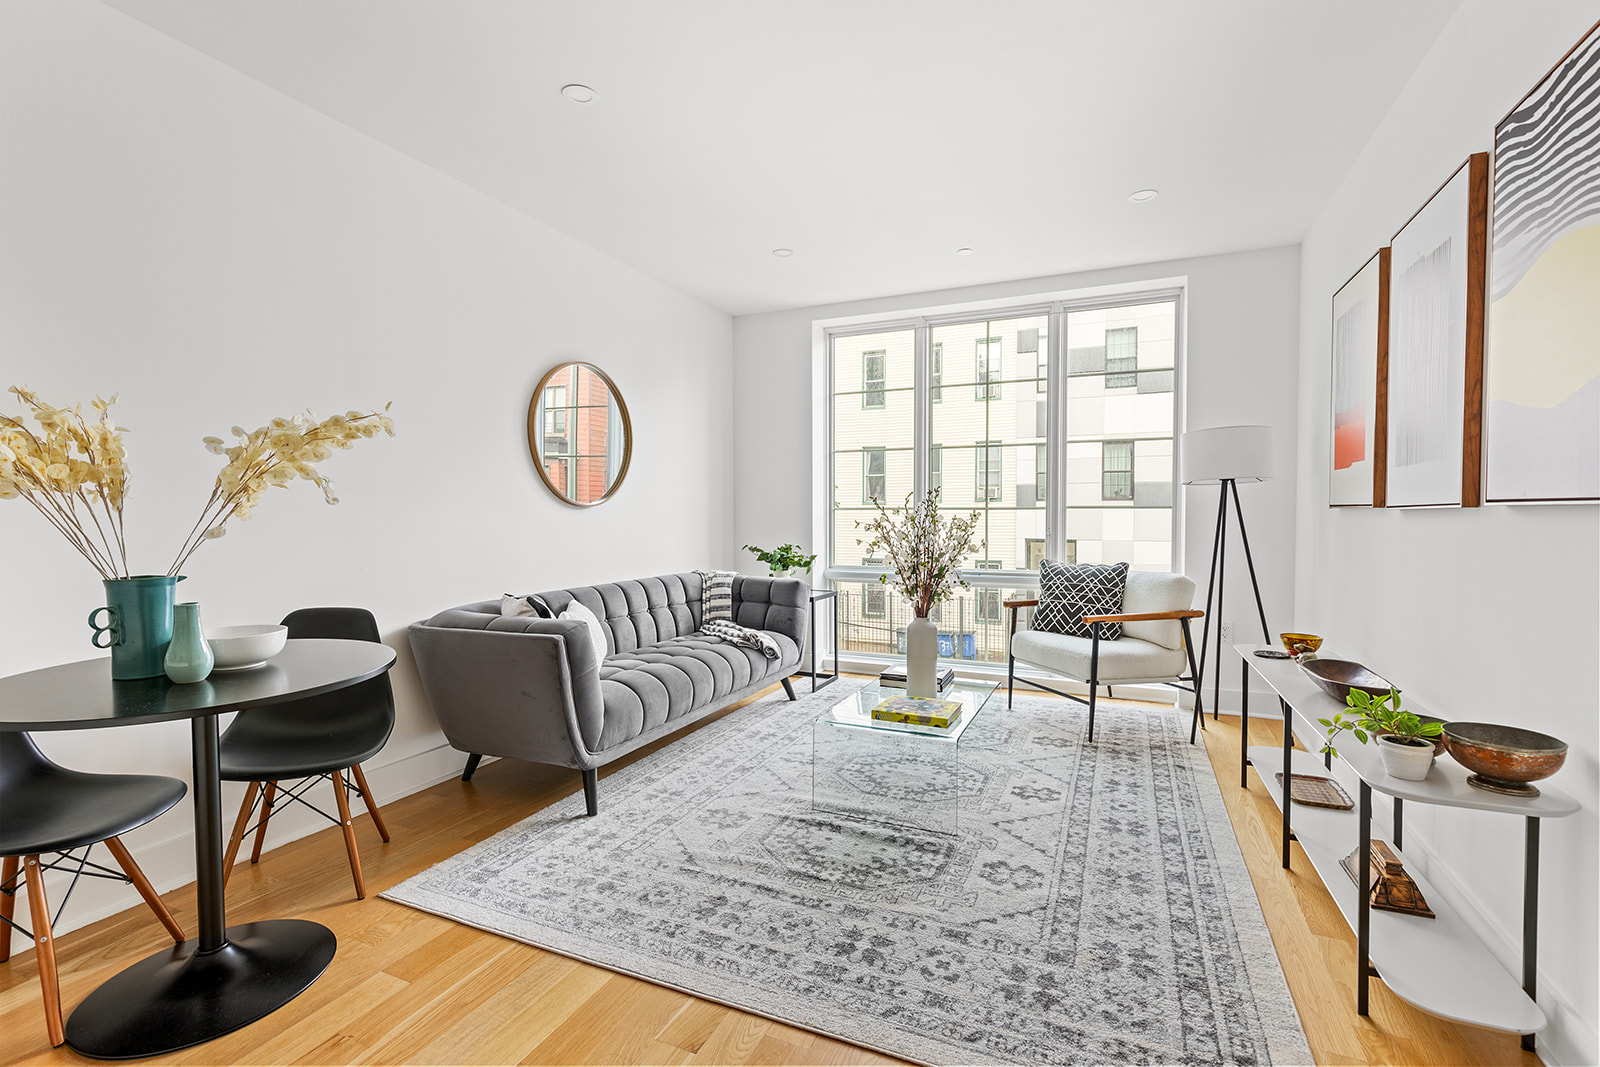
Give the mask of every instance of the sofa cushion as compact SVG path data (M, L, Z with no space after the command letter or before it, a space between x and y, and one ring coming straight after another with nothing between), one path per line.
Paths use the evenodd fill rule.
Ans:
M697 634L685 635L636 650L608 656L599 669L604 710L604 722L596 751L603 751L691 711L719 703L729 694L752 685L769 683L787 675L799 661L800 650L794 641L783 634L770 634L780 647L780 659L768 660L761 652Z

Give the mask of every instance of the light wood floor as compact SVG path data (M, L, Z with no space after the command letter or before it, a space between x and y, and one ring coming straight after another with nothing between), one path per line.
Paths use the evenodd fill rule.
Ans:
M477 1064L824 1064L897 1063L845 1043L745 1014L376 899L378 893L579 787L577 772L504 760L483 767L469 786L452 780L384 807L393 842L383 845L365 814L356 823L370 897L355 901L340 835L335 827L265 854L259 866L241 865L228 885L228 922L297 917L321 921L338 935L338 955L322 978L288 1006L239 1032L162 1061L193 1064L346 1063ZM1320 1064L1539 1064L1538 1057L1520 1051L1518 1037L1445 1022L1403 1004L1375 980L1369 1018L1354 1014L1355 941L1297 845L1293 872L1280 869L1277 842L1278 813L1252 772L1249 791L1237 788L1238 720L1207 721L1205 742L1316 1061ZM165 934L143 905L59 938L62 1001L67 1012L116 971L161 948ZM0 1051L6 1064L91 1062L47 1043L31 949L0 965ZM192 885L163 897L192 937L195 914ZM1275 744L1276 724L1251 720L1252 744Z

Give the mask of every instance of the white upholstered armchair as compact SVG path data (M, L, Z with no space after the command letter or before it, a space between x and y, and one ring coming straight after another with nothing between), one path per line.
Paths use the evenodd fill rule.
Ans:
M1201 723L1202 706L1195 657L1189 634L1189 620L1202 617L1204 613L1193 609L1194 582L1182 574L1129 571L1120 613L1083 616L1094 636L1086 638L1017 627L1019 610L1039 604L1037 599L1008 600L1004 603L1010 614L1010 655L1008 661L1008 707L1013 694L1016 664L1034 667L1089 685L1088 699L1034 682L1040 688L1089 706L1088 741L1093 742L1096 691L1099 685L1152 683L1169 684L1195 693L1191 744ZM1116 640L1101 640L1102 624L1119 623L1123 634Z

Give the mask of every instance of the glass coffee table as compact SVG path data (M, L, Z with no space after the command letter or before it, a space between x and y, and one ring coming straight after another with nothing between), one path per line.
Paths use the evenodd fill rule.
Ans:
M960 702L966 707L957 722L947 729L872 719L871 710L886 698L905 695L905 690L869 684L813 721L813 809L886 824L911 827L948 835L957 833L961 790L959 752L961 738L987 706L998 688L998 682L957 681L940 694L941 698Z

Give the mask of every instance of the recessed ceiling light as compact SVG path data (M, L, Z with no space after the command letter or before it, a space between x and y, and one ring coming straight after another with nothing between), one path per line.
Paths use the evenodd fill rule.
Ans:
M571 83L562 87L560 91L562 96L573 102L584 104L594 101L597 95L591 87L578 83Z
M784 247L772 249L772 255L782 258L792 257L794 253L792 249Z
M1135 203L1144 203L1155 199L1159 194L1157 190L1153 189L1141 189L1129 195L1129 201Z
M962 256L971 256L974 252L973 248L965 246L957 249L955 254Z

